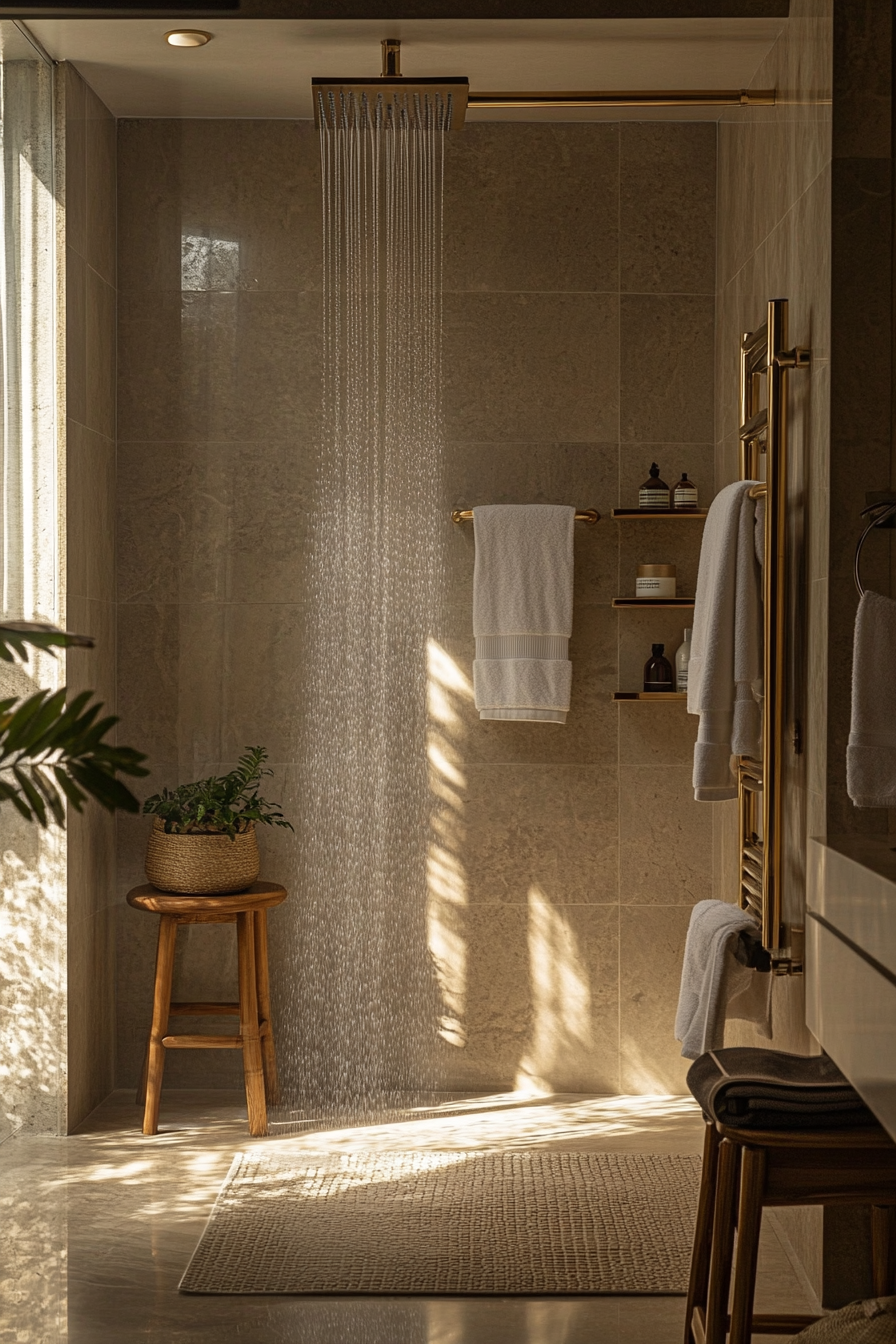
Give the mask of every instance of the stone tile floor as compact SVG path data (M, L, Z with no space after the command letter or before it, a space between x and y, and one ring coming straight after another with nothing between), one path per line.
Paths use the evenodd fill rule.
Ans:
M15 1137L0 1145L0 1341L4 1344L130 1344L131 1340L167 1344L487 1344L683 1344L682 1298L300 1298L180 1296L176 1288L235 1152L271 1142L319 1151L358 1148L586 1148L607 1151L700 1152L703 1125L690 1099L675 1097L454 1098L367 1128L280 1130L266 1140L250 1140L245 1132L245 1108L238 1093L172 1091L163 1095L161 1133L143 1138L132 1093L114 1092L73 1135L63 1139ZM757 1304L763 1310L818 1310L772 1214L764 1226Z

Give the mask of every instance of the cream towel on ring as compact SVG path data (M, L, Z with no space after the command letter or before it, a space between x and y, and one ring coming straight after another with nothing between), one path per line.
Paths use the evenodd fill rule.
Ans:
M473 623L477 655L473 666L475 703L482 719L509 719L565 723L570 701L571 667L567 654L572 625L574 510L571 506L540 505L497 505L474 508L475 563L473 599Z
M894 686L894 667L896 663L896 601L867 590L859 602L855 624L852 681L851 722L847 748L847 788L850 799L856 807L896 807L896 690Z

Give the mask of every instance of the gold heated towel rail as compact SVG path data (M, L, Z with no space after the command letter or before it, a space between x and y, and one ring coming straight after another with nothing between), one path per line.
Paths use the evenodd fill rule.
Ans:
M763 580L763 700L761 761L739 756L737 764L739 827L739 903L760 921L763 945L771 954L772 968L778 975L802 972L802 948L785 927L783 902L784 838L784 758L786 679L791 651L786 631L787 443L787 383L789 371L809 367L809 351L800 347L788 348L788 301L781 299L768 302L767 321L760 329L744 334L741 342L740 395L740 479L760 479L760 457L765 455L765 480L750 492L754 498L766 496Z

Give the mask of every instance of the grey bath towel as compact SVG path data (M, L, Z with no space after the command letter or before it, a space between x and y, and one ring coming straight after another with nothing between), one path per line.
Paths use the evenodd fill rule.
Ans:
M876 1125L875 1118L848 1080L827 1055L799 1056L770 1049L751 1047L735 1047L707 1052L692 1065L687 1076L688 1086L707 1118L735 1127L772 1130L837 1128Z
M736 906L717 900L703 900L695 906L691 915L684 954L679 1001L675 1024L675 1038L682 1043L682 1057L696 1059L705 1052L723 1047L725 1019L736 1018L752 1022L764 1036L771 1037L771 975L751 969L737 959L735 949L742 931L756 932L758 923L750 915Z
M762 554L762 532L764 513L749 496L752 480L727 485L713 501L706 519L698 575L688 686L688 711L700 717L694 760L693 782L697 801L719 801L735 797L737 790L730 764L732 755L760 756L762 635L761 630L761 571L757 556Z
M472 614L477 656L473 666L475 702L482 719L509 719L565 723L569 706L572 668L567 655L572 625L574 508L566 506L529 505L525 506L486 506L473 509L476 555Z
M860 600L855 625L852 682L851 724L847 748L847 785L849 797L856 807L896 807L896 682L893 677L896 666L896 601L867 590Z

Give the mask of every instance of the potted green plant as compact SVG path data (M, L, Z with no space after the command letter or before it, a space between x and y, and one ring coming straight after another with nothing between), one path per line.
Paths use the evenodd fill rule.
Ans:
M224 894L245 891L257 878L260 865L256 834L256 823L292 828L277 805L262 799L258 792L262 777L274 773L263 766L268 754L263 747L253 747L241 758L235 770L223 776L213 776L156 794L144 801L143 812L156 815L147 848L145 871L150 883L160 890L188 894Z

